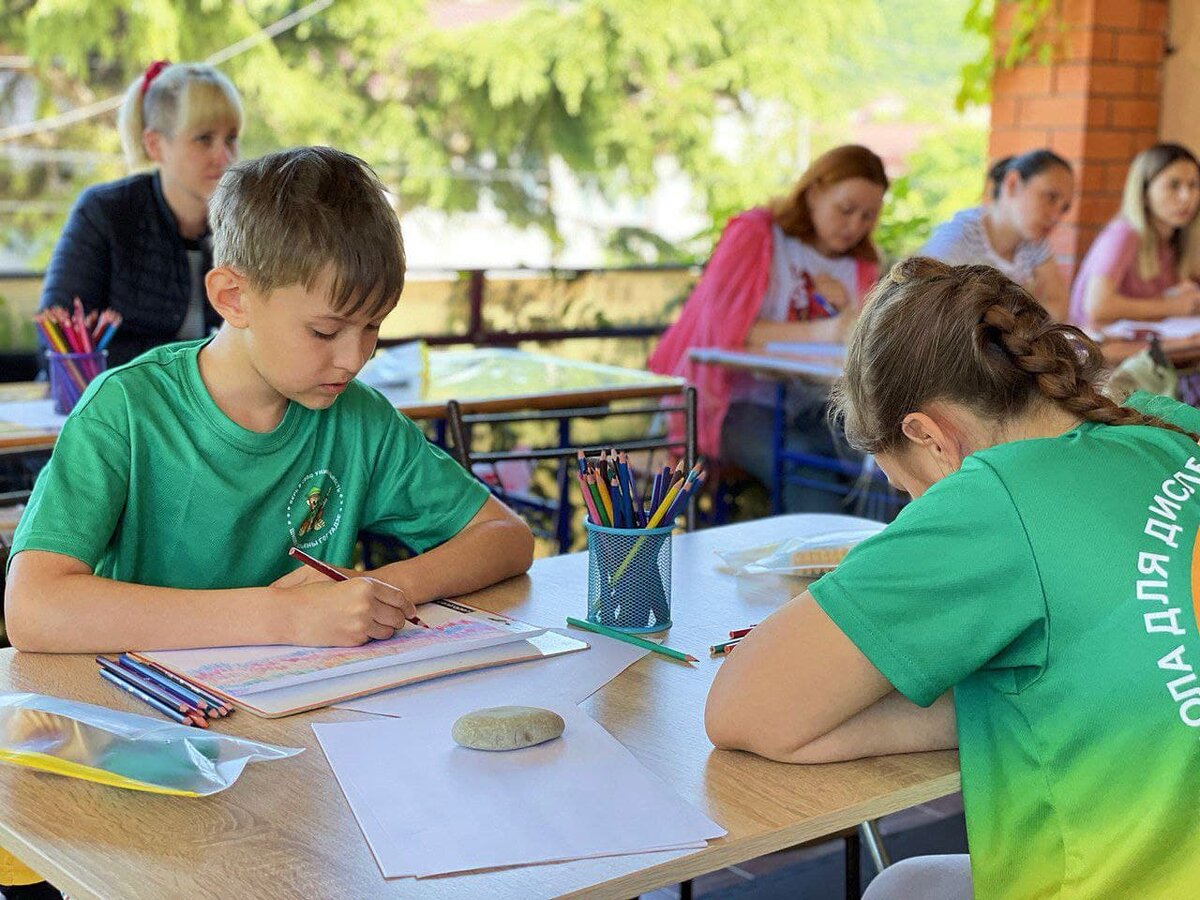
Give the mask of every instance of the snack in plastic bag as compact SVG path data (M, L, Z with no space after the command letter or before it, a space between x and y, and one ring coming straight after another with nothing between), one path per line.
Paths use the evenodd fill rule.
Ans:
M129 713L34 693L0 693L0 761L12 764L128 789L184 796L208 796L233 785L249 761L279 759L299 754L302 749L278 747Z
M884 527L883 523L863 522L861 526L838 529L811 536L797 537L743 550L723 552L718 551L726 570L736 574L787 574L810 577L833 570L853 546L879 532Z

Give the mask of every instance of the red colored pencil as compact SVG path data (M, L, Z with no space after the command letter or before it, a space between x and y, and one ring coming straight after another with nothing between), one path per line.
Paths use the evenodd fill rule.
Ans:
M336 569L321 561L314 558L298 548L293 547L288 550L289 555L335 581L347 581L348 577ZM418 616L406 617L407 621L420 627L429 628Z
M748 627L729 631L729 635L730 639L735 639L744 637L756 626L753 625Z

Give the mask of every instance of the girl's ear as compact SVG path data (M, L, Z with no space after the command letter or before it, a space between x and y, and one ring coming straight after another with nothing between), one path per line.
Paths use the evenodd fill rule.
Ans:
M248 324L244 276L227 266L220 266L209 271L205 278L205 287L209 302L222 318L235 328L245 328Z
M908 414L902 422L902 432L915 448L920 448L934 460L937 470L944 474L960 469L965 454L955 428L945 417L935 417L923 412L916 412Z
M1021 176L1019 172L1010 168L1005 174L1002 180L1001 187L1001 196L1013 196L1021 182Z
M146 127L142 134L142 139L143 147L148 158L153 162L158 163L162 162L161 158L162 154L161 148L162 134L155 130Z

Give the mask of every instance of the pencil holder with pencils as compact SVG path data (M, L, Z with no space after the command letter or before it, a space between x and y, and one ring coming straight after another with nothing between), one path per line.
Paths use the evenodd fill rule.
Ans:
M63 416L71 412L91 380L105 370L107 365L107 350L98 350L93 352L65 353L46 351L49 376L50 395L54 402L54 411Z
M46 345L50 390L56 414L66 415L71 412L89 383L107 367L107 346L122 323L122 315L110 309L86 312L80 297L74 297L73 311L63 307L49 306L34 316L34 323Z
M587 619L592 622L629 633L646 633L664 630L671 626L671 524L661 527L635 529L607 527L585 522L588 540L588 592Z

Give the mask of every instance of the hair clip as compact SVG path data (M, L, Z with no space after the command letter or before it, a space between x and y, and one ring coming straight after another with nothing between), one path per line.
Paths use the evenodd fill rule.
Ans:
M152 61L146 69L142 77L140 92L142 97L144 97L152 82L164 69L171 65L170 61L166 59Z

